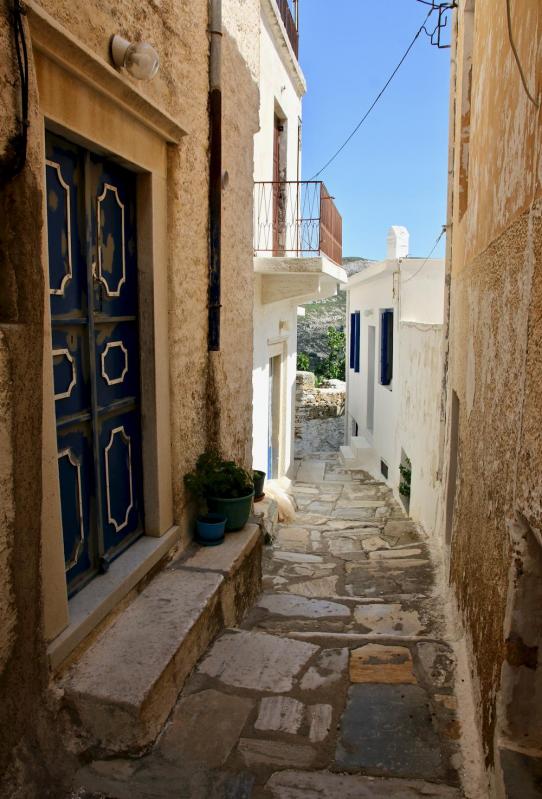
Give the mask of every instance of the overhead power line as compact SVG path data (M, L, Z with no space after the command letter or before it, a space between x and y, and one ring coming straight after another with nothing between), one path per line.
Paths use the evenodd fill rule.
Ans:
M512 30L511 7L510 0L506 0L507 21L509 38L512 51L516 62L523 86L528 98L534 104L536 108L540 108L540 98L535 98L530 91L527 82L515 43Z
M434 244L432 249L429 254L425 259L418 269L411 275L403 280L403 284L416 277L418 273L422 270L429 260L433 254L437 247L444 234L445 234L447 229L444 224L441 231Z
M430 17L435 9L431 7L424 21L418 30L395 68L379 93L361 119L343 143L321 169L309 179L314 181L337 157L347 145L363 124L377 104L385 92L399 70L411 51L422 32L428 33L425 26Z

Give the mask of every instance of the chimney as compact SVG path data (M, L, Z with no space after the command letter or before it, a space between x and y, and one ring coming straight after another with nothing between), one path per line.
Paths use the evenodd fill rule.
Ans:
M392 226L389 230L387 238L387 259L392 260L407 257L409 252L409 232L405 227L399 226Z

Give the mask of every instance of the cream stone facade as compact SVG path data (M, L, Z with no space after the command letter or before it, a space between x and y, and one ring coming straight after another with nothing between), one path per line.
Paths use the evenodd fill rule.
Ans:
M507 4L481 0L461 0L455 16L455 35L452 53L449 210L447 269L448 300L447 341L445 345L446 417L443 479L446 490L440 527L450 566L450 578L470 645L486 766L491 778L491 796L535 795L542 743L540 706L542 685L540 604L542 509L540 403L542 296L542 188L541 155L542 7L537 0L520 0L510 4L510 25L507 19Z
M23 170L1 186L0 257L0 578L0 703L5 721L0 732L0 793L14 797L43 796L43 785L54 785L69 759L61 741L55 680L68 657L79 657L99 629L132 598L140 583L191 540L193 509L181 480L201 451L212 445L249 467L251 462L251 399L253 264L253 137L258 127L259 32L260 10L257 1L222 0L222 165L229 178L222 183L221 350L209 354L207 342L209 247L209 23L207 3L148 2L144 9L126 1L110 10L99 3L28 0L24 25L29 57L29 116L27 157ZM139 297L139 353L144 519L144 534L68 601L65 576L58 461L53 380L48 254L45 131L97 157L119 165L135 180ZM10 138L16 131L20 109L20 85L13 48L12 2L0 5L0 99L5 112L0 121L0 150L8 164ZM151 43L160 57L160 69L153 81L137 81L113 66L108 46L113 35ZM79 509L82 514L82 477L79 469Z
M253 467L266 472L268 479L293 477L296 362L297 358L297 308L300 304L334 295L338 285L346 280L345 271L321 251L321 236L317 230L308 230L301 220L310 202L320 225L320 184L301 184L301 151L302 99L307 86L297 56L296 38L291 39L286 26L291 12L285 8L282 13L275 0L260 0L260 127L254 141L254 251L255 255L253 397Z
M409 235L406 228L395 226L389 230L387 260L373 263L349 278L347 286L347 371L346 444L342 449L344 460L351 465L355 463L386 482L409 507L410 515L429 533L435 533L440 491L439 458L440 402L442 379L442 346L444 303L444 260L408 257ZM409 498L400 492L401 478L400 467L411 468ZM384 376L383 347L389 350L389 374ZM385 332L385 314L390 318L390 327Z

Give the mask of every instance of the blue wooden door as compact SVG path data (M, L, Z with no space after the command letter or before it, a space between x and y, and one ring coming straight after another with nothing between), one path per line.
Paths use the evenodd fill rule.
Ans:
M49 133L46 138L47 212L54 383L62 522L68 592L73 593L99 572L107 570L109 562L143 533L142 473L140 411L135 176L117 164Z

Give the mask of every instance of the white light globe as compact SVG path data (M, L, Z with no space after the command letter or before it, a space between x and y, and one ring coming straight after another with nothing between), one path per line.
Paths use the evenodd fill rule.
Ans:
M124 66L131 76L139 80L150 80L157 74L159 67L159 57L155 49L149 43L143 42L130 44L126 51L124 62Z

